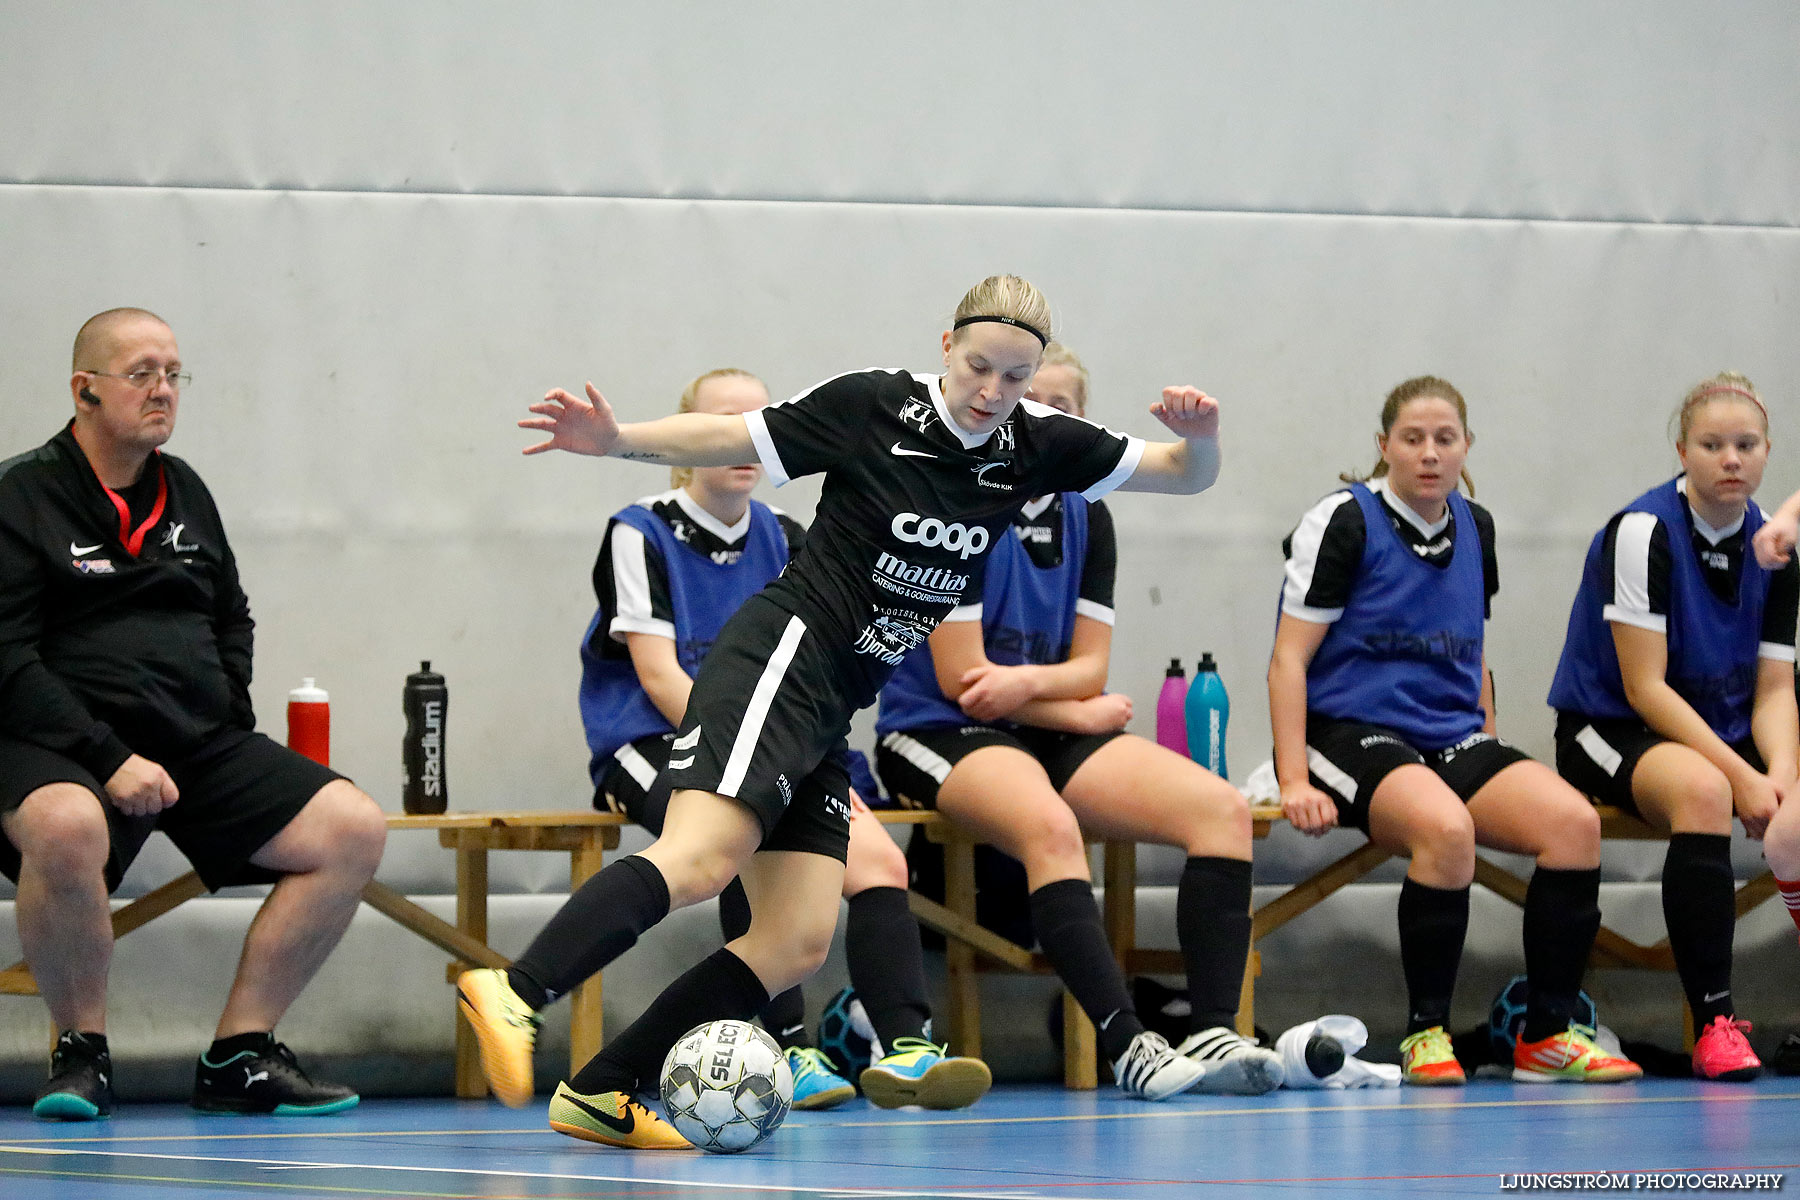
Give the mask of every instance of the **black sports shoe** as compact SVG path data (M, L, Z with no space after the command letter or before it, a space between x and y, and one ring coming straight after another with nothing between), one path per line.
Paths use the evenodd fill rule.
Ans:
M40 1119L77 1120L104 1119L110 1117L114 1103L110 1055L101 1037L97 1044L93 1035L64 1030L60 1035L51 1056L48 1080L38 1089L32 1111Z
M192 1106L202 1112L243 1114L268 1113L279 1115L326 1115L350 1109L359 1103L359 1095L347 1086L313 1081L298 1064L292 1051L268 1034L256 1049L242 1050L214 1063L205 1052L198 1058Z

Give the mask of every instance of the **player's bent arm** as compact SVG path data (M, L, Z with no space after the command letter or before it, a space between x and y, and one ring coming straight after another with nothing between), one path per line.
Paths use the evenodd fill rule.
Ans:
M1129 724L1133 710L1129 697L1119 693L1104 693L1093 697L1082 699L1033 701L1020 706L1010 718L1017 723L1072 734L1093 735L1122 730Z
M1653 731L1696 750L1730 779L1735 794L1749 777L1759 776L1666 681L1667 659L1666 634L1614 621L1609 621L1627 702Z
M1221 458L1217 436L1172 442L1147 442L1136 469L1118 490L1164 494L1195 494L1211 486L1218 478Z
M1752 714L1752 738L1768 767L1767 774L1784 794L1794 784L1798 767L1796 760L1800 752L1800 707L1796 703L1793 664L1782 659L1760 658Z
M1070 659L1059 663L1004 666L992 663L985 655L981 623L974 621L948 621L931 634L933 661L940 690L975 719L989 721L1013 717L1023 705L1036 701L1085 699L1099 694L1104 689L1112 629L1103 622L1078 615L1072 637Z
M1216 480L1219 470L1219 404L1214 398L1191 386L1164 387L1161 399L1151 405L1150 412L1181 440L1174 442L1155 442L1146 444L1135 470L1119 488L1123 490L1169 494L1192 494L1206 489Z
M1337 824L1336 805L1311 783L1306 749L1307 669L1330 627L1325 623L1311 622L1283 613L1279 618L1268 676L1275 768L1280 789L1284 814L1293 826L1311 835L1321 835Z
M1310 663L1330 628L1329 624L1307 621L1283 612L1279 618L1268 674L1275 767L1278 781L1283 788L1308 782L1308 767L1306 755L1307 673Z
M672 725L679 727L684 717L693 681L680 665L673 640L656 634L629 632L626 636L626 646L639 682L658 710Z

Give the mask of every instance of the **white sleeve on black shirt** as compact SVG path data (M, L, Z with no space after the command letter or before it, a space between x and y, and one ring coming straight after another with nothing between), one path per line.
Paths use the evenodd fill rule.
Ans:
M615 521L608 538L613 597L612 613L608 631L614 640L623 643L628 633L641 633L675 640L674 615L670 604L665 565L660 555L636 527Z
M861 432L868 426L870 405L878 394L870 371L860 371L838 375L783 401L743 414L762 466L777 488L793 479L828 470L858 449Z
M1614 519L1607 536L1611 554L1611 596L1603 600L1602 619L1667 635L1667 572L1669 568L1668 532L1657 516L1646 512L1624 512Z
M1090 501L1098 500L1124 483L1135 472L1145 450L1143 439L1119 433L1090 420L1073 416L1031 400L1021 400L1018 409L1032 418L1043 439L1038 478L1024 484L1032 494L1075 491Z
M1350 491L1341 489L1324 497L1305 513L1288 539L1281 611L1287 614L1316 624L1332 624L1341 617L1347 604L1356 566L1361 562L1365 532L1361 510Z

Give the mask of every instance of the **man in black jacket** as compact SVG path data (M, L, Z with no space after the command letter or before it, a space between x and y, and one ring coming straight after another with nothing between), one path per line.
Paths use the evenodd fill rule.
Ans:
M113 1074L105 1036L107 974L113 945L107 897L153 829L164 830L211 888L259 881L275 884L251 926L214 1042L198 1059L193 1104L202 1111L306 1113L340 1112L358 1102L351 1088L312 1080L273 1036L274 1026L338 941L379 861L386 830L379 806L347 780L255 732L250 692L253 623L214 501L191 466L159 450L173 432L184 374L173 332L160 318L140 309L114 309L89 319L76 337L71 382L75 418L43 446L0 464L0 869L16 883L20 942L60 1035L33 1111L45 1118L90 1119L110 1114Z

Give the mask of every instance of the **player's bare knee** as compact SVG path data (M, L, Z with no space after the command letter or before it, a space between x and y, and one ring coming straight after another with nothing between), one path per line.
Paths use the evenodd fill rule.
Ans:
M7 832L25 863L55 883L86 881L102 874L110 854L110 836L106 816L98 798L86 788L71 784L52 784L31 793L7 821Z
M1209 793L1205 798L1205 803L1184 811L1187 819L1185 840L1189 854L1221 856L1247 855L1253 840L1253 827L1248 800L1234 788L1227 788L1221 793Z
M1423 818L1413 827L1411 841L1414 861L1437 881L1432 886L1463 886L1473 875L1475 852L1474 826L1466 810L1458 806Z
M1026 842L1028 855L1036 861L1050 863L1066 863L1076 860L1086 861L1086 849L1079 823L1071 810L1059 804L1033 815L1020 833Z
M846 898L871 888L884 887L908 888L910 881L908 865L903 851L883 832L879 837L866 839L867 845L853 841L847 858L844 891Z
M322 794L330 794L332 806L333 843L336 857L345 868L372 878L384 852L387 830L385 815L373 799L350 783L339 780L328 786Z

